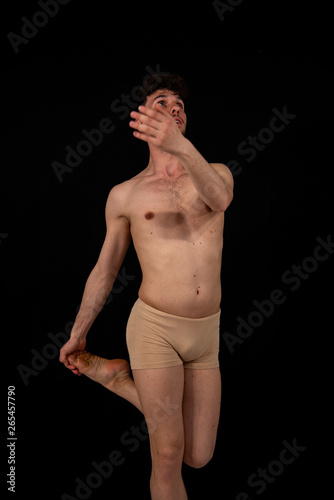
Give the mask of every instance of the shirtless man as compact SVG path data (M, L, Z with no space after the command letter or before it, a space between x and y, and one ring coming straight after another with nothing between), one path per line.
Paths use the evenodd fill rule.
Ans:
M135 137L148 143L150 155L148 166L136 176L112 188L106 204L106 237L98 260L87 281L81 305L69 341L61 348L60 359L74 374L84 374L135 405L144 414L148 427L152 460L151 495L153 500L186 500L187 496L181 473L182 461L195 468L203 467L212 457L215 445L220 410L221 384L218 359L221 288L220 276L223 239L224 213L233 198L233 176L224 164L209 164L185 136L187 119L184 104L186 89L184 80L176 75L167 75L147 84L145 105L132 112L130 126ZM109 294L128 248L131 237L139 259L143 277L139 292L139 297L130 314L126 333L133 379L127 360L109 360L92 355L85 351L87 333ZM203 130L207 128L204 108L197 106Z

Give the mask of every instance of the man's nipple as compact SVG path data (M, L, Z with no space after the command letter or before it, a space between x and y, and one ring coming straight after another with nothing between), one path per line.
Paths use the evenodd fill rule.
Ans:
M152 212L148 212L145 214L145 218L148 220L150 220L154 218L154 213Z

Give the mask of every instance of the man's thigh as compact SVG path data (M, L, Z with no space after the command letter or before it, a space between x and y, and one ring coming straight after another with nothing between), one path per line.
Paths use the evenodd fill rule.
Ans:
M221 399L221 377L219 368L212 369L185 369L183 408L184 429L185 437L185 446L184 459L185 463L194 467L202 467L211 459L215 446L220 413Z
M161 451L175 448L183 450L184 444L184 433L182 409L182 405L184 386L184 371L183 364L175 367L151 369L133 369L133 376L149 432L151 448L153 454Z

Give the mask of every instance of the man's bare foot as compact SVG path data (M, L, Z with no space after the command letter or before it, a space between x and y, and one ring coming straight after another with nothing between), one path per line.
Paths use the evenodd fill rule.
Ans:
M126 360L118 359L109 360L89 353L86 351L75 351L70 355L68 357L68 361L77 368L78 372L101 384L111 390L112 387L115 383L117 379L118 381L121 375L123 379L130 377L130 367Z
M116 394L126 399L136 406L142 412L137 392L134 382L130 375L130 367L128 362L123 359L115 359L109 360L89 353L85 351L75 351L67 357L70 364L75 366L79 373L85 375L89 378L99 383Z

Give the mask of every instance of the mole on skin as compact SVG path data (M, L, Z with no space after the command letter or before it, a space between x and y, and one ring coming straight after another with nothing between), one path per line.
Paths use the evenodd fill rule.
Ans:
M154 215L154 213L152 212L148 212L145 214L145 218L148 220L149 220L153 219Z

